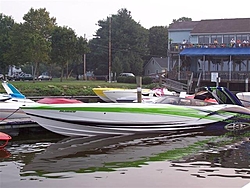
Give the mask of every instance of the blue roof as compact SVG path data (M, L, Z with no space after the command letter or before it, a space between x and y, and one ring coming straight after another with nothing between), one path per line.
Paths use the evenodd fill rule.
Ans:
M221 56L237 55L246 56L250 56L250 48L246 47L247 48L242 47L240 48L186 48L180 52L180 55L193 56L201 56L206 55Z

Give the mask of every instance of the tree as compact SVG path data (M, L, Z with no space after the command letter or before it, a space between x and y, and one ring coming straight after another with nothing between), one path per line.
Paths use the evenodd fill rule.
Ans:
M3 15L4 14L0 13L0 72L4 74L4 76L7 70L8 70L8 66L11 65L12 62L7 58L8 54L9 50L10 52L11 46L10 33L14 25L15 24L13 19L11 17Z
M40 9L34 10L32 7L29 12L23 16L24 23L23 26L25 33L27 36L28 40L26 48L26 54L29 60L29 62L35 63L34 75L34 79L37 75L38 77L39 67L39 63L44 62L49 62L49 54L51 49L51 45L50 41L52 29L55 27L56 23L56 19L52 17L50 19L49 12L48 13L44 7L44 9Z
M160 26L154 26L156 27L151 27L149 30L149 42L148 44L151 58L152 56L157 57L165 57L167 56L168 42L168 31L166 27Z
M91 54L89 54L89 61L91 61L98 71L100 73L107 75L108 71L109 49L108 45L111 40L112 63L114 61L112 64L112 72L119 70L120 71L125 71L132 72L137 75L141 75L143 66L140 61L143 61L143 57L148 54L148 30L144 28L138 23L133 20L130 12L126 9L120 9L117 14L107 18L107 19L98 21L99 28L96 33L96 37L90 42ZM140 69L134 68L134 67L142 66ZM111 31L111 39L110 37L110 33ZM137 58L133 58L135 55ZM119 62L122 65L118 65ZM139 66L133 66L137 64ZM119 72L116 73L119 74Z
M57 64L61 67L61 73L60 80L62 83L62 79L64 74L64 70L66 67L67 69L69 64L76 55L76 42L77 40L75 32L70 28L63 26L65 27L62 27L58 26L60 27L55 27L55 28L52 34L52 43L51 60ZM67 77L68 75L68 68L67 70Z
M52 17L50 17L50 13L46 11L46 8L41 8L36 10L32 8L31 8L28 13L24 15L23 20L25 21L24 24L26 26L32 31L37 33L41 35L44 38L48 40L49 38L50 40L52 30L56 24L56 18Z
M181 18L176 19L178 20L174 19L173 18L172 23L179 22L192 21L192 18L185 17L181 17Z
M87 40L86 39L82 37L78 37L76 43L76 51L77 55L76 60L77 64L76 67L78 67L78 62L81 62L82 60L84 69L86 72L86 54L90 52L90 50L88 46ZM78 79L79 72L77 68L77 77ZM83 70L83 74L85 73Z

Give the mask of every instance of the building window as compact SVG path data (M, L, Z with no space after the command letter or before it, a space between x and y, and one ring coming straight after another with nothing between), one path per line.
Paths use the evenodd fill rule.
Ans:
M209 36L199 36L198 39L198 43L201 44L209 44Z
M223 43L229 45L232 38L235 38L235 35L223 35Z
M222 40L222 35L212 35L211 38L211 42L212 44L215 40L216 39L218 43L219 44L223 43Z
M245 42L248 38L248 35L236 35L236 40L240 40L242 43L245 39Z

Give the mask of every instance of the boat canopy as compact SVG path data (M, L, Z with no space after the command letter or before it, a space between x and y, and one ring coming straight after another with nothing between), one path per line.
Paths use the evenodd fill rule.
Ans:
M237 55L250 56L250 48L238 47L240 48L230 48L227 47L223 48L187 48L183 49L180 53L180 55L193 56L202 56L206 55L221 56L228 56Z

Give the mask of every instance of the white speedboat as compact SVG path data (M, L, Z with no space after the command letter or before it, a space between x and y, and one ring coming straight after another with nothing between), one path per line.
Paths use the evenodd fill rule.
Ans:
M3 123L15 123L15 124L19 122L22 123L34 123L19 107L22 105L29 103L33 103L36 102L32 100L27 98L16 88L10 83L6 82L3 82L2 85L4 88L6 92L6 94L4 94L0 95L0 124ZM65 103L63 104L70 103L82 103L81 101L73 99L70 99L58 97L55 97L51 98L44 98L37 101L39 103L48 104L52 104Z
M56 133L68 136L90 136L104 134L124 134L150 132L163 132L185 130L192 130L201 129L209 127L214 127L217 129L224 129L226 125L236 121L245 121L239 129L243 128L250 123L250 110L241 106L233 105L220 104L204 106L190 106L166 104L138 103L87 103L65 104L35 104L26 104L21 107L22 110L36 122L46 129Z
M108 98L113 102L122 102L120 101L127 102L136 102L138 97L137 96L138 90L136 89L121 89L117 90L113 89L114 90L105 90L103 91L104 95ZM166 95L174 95L177 93L167 90L169 89L163 88L159 88L155 89L151 89L153 90L147 89L141 89L141 96L143 103L145 100L145 102L149 101L154 102L158 97Z
M101 99L105 102L112 102L104 93L104 91L109 90L117 90L120 88L94 88L92 89L95 94Z
M131 96L135 101L137 98L137 89L120 89L116 90L114 89L112 90L105 90L103 91L104 95L108 98L113 102L117 102L117 99L124 98L128 98L130 100ZM154 92L150 92L150 89L142 89L141 94L142 92L142 97L145 96L147 96L152 95L153 98L153 93Z
M236 93L236 96L240 99L244 106L249 107L250 107L250 92L238 92L240 93Z
M157 103L87 103L65 104L40 104L36 103L23 105L21 109L36 122L45 128L56 133L68 136L90 136L104 134L127 134L134 133L157 132L163 132L189 130L206 129L220 129L237 130L247 128L250 122L250 109L245 108L239 100L229 91L225 88L221 87L205 87L205 90L218 101L218 104L208 103L202 100L188 99L177 97L173 100L166 96L166 101L163 96Z
M19 107L22 105L29 103L33 103L35 102L31 100L26 98L23 94L10 83L6 82L2 82L2 86L3 86L6 92L6 94L2 94L0 97L1 98L0 103L0 124L3 123L3 124L8 123L19 123L17 122L33 123L33 122Z

